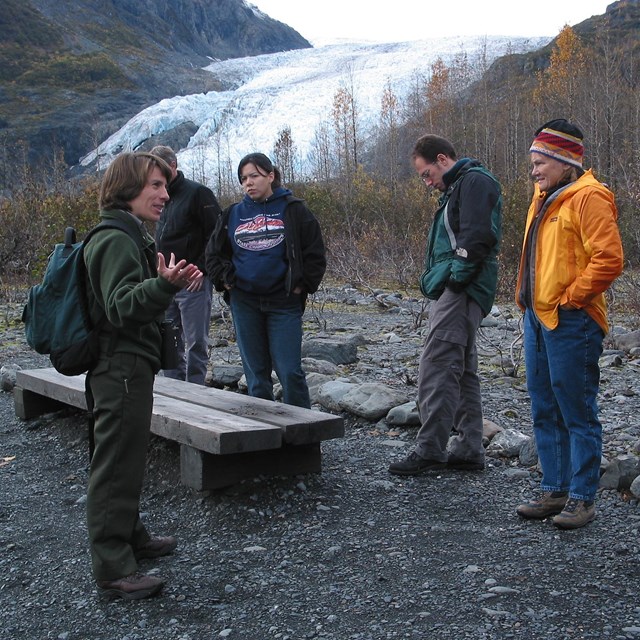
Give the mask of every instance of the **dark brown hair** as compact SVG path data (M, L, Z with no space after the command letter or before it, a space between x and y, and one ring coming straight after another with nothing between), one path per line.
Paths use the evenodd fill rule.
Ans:
M102 180L99 198L99 206L101 210L116 209L130 210L129 202L135 199L142 191L146 185L150 174L157 166L169 184L172 176L170 166L159 157L150 153L142 152L127 152L119 155L113 160L105 172Z
M422 157L426 162L435 163L438 155L442 154L455 161L457 157L454 147L447 139L433 134L422 135L416 142L412 154L411 158Z
M252 164L268 174L268 173L274 172L274 179L271 185L272 189L275 189L282 186L281 175L279 169L275 167L269 158L265 154L259 153L252 153L243 157L239 163L237 173L239 181L242 185L241 174L242 169L248 164Z

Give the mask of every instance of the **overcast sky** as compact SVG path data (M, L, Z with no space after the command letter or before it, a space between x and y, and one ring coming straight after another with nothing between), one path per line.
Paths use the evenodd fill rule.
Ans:
M269 16L292 27L313 44L320 45L343 40L383 42L412 40L455 35L556 36L565 24L574 25L594 15L602 15L611 1L595 0L453 0L448 2L429 0L389 0L381 2L374 0L247 0Z

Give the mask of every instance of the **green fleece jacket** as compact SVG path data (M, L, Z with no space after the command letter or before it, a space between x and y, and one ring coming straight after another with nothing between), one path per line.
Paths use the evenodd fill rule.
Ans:
M119 210L100 211L101 220L119 219L131 227L132 231L141 235L143 251L129 235L118 229L105 229L95 234L84 249L85 263L87 267L89 307L92 321L96 324L106 311L107 320L116 332L113 339L110 327L106 327L101 343L101 353L132 353L148 359L157 372L160 366L161 339L159 325L169 304L179 288L157 275L156 264L156 251L153 239L129 212Z

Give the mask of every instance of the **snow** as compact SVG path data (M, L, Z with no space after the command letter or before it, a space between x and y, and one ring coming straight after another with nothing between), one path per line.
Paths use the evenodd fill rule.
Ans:
M186 175L214 175L218 167L219 158L235 167L242 156L253 151L260 151L270 155L280 132L289 126L297 153L302 162L312 150L315 133L322 123L330 123L334 94L342 86L352 91L356 100L360 125L366 128L374 125L379 118L381 99L384 89L389 85L401 100L407 95L417 76L428 77L432 63L439 57L446 63L464 52L473 66L484 52L487 64L505 53L526 51L544 46L551 38L513 38L484 36L475 38L444 38L396 43L370 44L340 44L223 61L213 61L206 69L215 74L228 89L224 91L167 98L143 110L81 160L81 165L103 168L120 152L134 150L151 136L170 130L182 123L191 122L198 128L186 147L178 152L179 165Z

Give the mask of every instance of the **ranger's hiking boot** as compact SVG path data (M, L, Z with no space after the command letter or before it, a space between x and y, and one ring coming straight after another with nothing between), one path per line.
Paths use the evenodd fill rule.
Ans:
M173 553L177 546L177 539L172 536L159 536L150 538L146 544L134 550L134 555L136 560L147 559L152 559L162 557Z
M563 529L575 529L583 526L595 519L595 505L593 501L587 502L571 498L570 497L561 513L553 518L554 525Z
M517 514L523 518L532 519L544 519L550 516L561 513L568 499L568 493L562 492L544 492L541 497L520 505L516 509Z
M139 573L134 573L128 576L114 580L106 581L97 581L98 590L100 595L109 599L121 598L125 600L137 600L151 597L157 595L164 585L164 581L158 577L150 576Z

